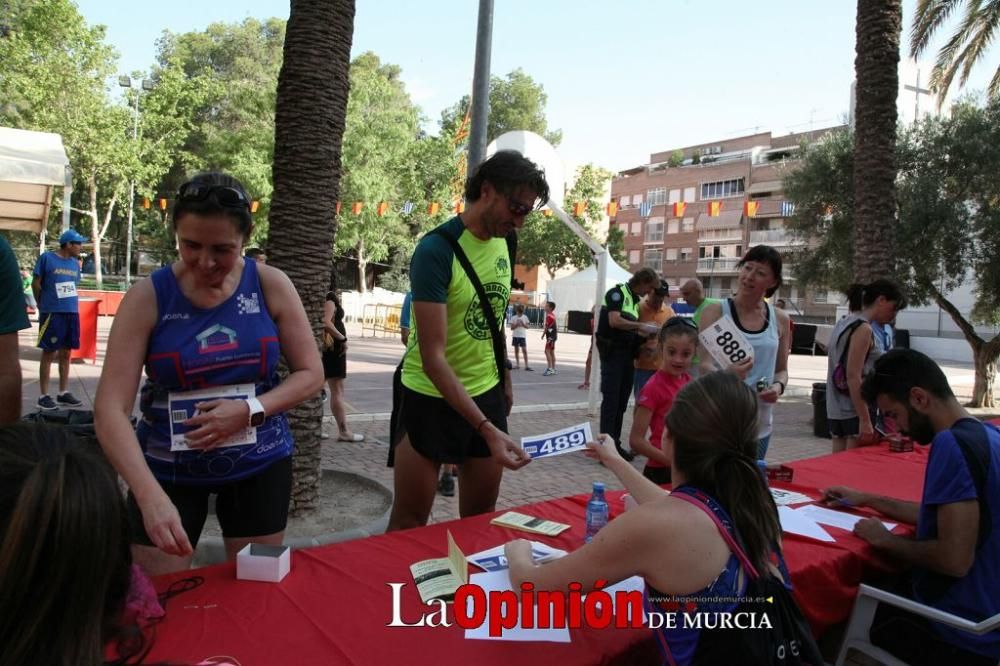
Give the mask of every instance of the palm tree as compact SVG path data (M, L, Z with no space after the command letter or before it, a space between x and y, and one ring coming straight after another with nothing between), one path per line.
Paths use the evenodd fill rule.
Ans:
M911 29L911 56L916 58L926 50L930 41L941 26L961 5L966 4L964 16L950 38L940 49L931 75L930 86L938 95L938 105L941 105L956 75L959 74L959 86L964 87L973 67L982 59L1000 24L1000 1L996 0L939 0L919 0ZM1000 96L1000 68L998 68L988 85L987 92L990 97Z
M325 291L328 287L341 174L341 150L349 88L349 67L355 9L355 0L292 0L284 45L284 58L278 81L275 122L275 142L268 256L270 261L289 275L301 297L319 346L322 330L321 317ZM289 418L296 445L291 510L297 516L318 506L322 402L317 396L290 411Z
M855 226L854 269L857 281L864 282L893 273L894 265L892 246L893 225L896 217L895 181L896 177L895 150L897 111L899 45L902 21L901 0L858 0L856 26L856 61L854 160Z

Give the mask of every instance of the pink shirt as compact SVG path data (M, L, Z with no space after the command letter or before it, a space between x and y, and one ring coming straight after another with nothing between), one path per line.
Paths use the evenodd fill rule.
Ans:
M662 436L665 425L664 420L672 405L675 397L682 387L692 380L690 375L686 373L676 377L662 370L658 371L650 378L642 390L636 404L652 411L650 422L650 441L653 446L662 450ZM654 460L647 460L647 466L657 468L665 466Z

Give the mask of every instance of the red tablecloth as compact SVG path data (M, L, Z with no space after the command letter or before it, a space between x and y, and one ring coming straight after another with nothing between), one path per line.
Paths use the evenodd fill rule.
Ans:
M261 664L504 664L639 664L659 661L650 631L643 629L571 630L571 643L466 641L461 627L411 628L385 627L392 619L392 591L388 583L405 583L401 596L402 620L412 622L432 609L421 604L408 568L412 562L445 555L447 529L467 555L526 535L488 524L492 514L292 553L292 572L279 584L237 581L233 565L223 565L161 577L155 583L160 592L171 582L192 575L204 576L206 583L167 602L167 619L156 628L155 646L147 661L197 663L216 654L235 657L242 666ZM785 552L800 603L816 630L847 618L859 581L868 573L889 568L862 541L848 533L830 528L838 540L834 545L786 535ZM781 486L809 494L834 483L847 483L859 488L910 499L919 499L926 460L925 449L909 454L890 454L884 446L796 462L794 483ZM570 550L582 544L585 494L522 507L520 511L571 525L559 538L531 537ZM622 510L620 493L609 494L613 516Z

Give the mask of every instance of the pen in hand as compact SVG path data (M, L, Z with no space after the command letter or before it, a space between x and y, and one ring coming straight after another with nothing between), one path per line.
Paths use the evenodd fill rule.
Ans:
M849 507L855 507L855 504L845 497L828 492L822 497L822 502L827 505L834 504L838 506Z

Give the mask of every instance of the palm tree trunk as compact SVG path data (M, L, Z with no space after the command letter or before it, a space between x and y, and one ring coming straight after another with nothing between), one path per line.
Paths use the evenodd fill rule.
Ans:
M285 38L283 64L279 75L276 106L273 176L274 192L270 210L269 262L288 273L303 302L318 345L321 339L323 301L328 285L336 226L335 208L339 195L341 172L341 151L349 89L349 65L355 9L354 0L292 0ZM317 506L320 476L320 443L323 404L318 395L287 413L296 444L291 509L293 516L309 512Z
M899 47L902 22L901 0L857 0L854 159L855 221L854 271L857 281L864 283L881 276L892 275L894 271L893 228L896 218L895 180L896 176L895 152L897 113Z

